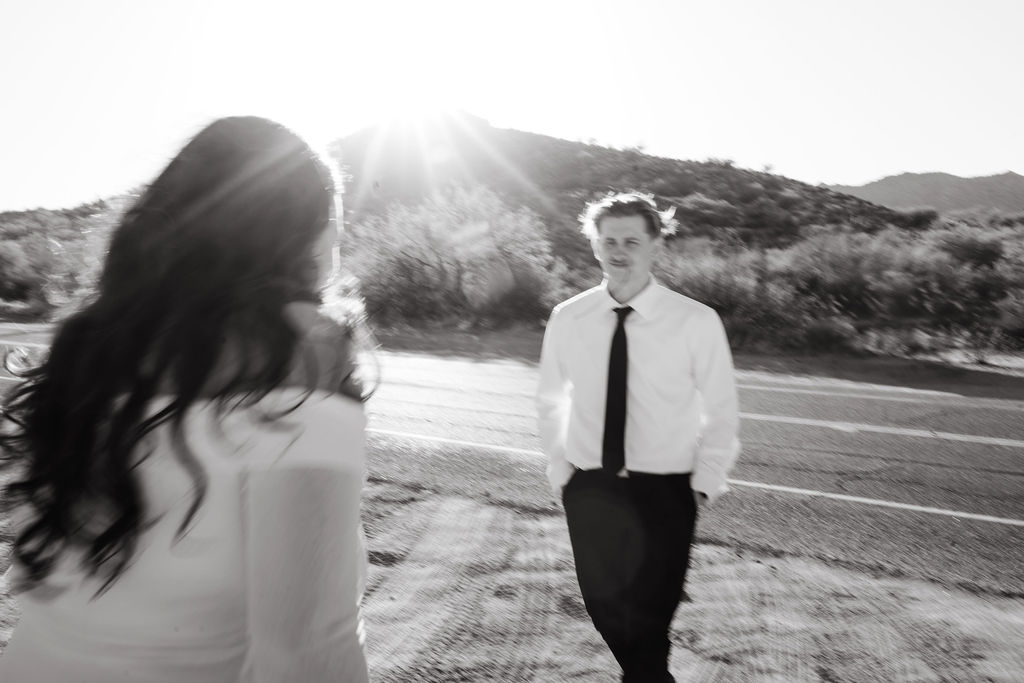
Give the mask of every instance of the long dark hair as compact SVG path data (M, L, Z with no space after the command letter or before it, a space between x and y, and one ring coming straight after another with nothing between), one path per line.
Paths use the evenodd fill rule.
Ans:
M328 225L335 189L330 169L296 134L276 123L255 116L218 119L196 135L145 190L114 231L95 297L59 326L45 362L28 372L0 410L0 446L4 468L15 470L2 495L5 510L28 505L29 517L13 544L14 558L25 568L25 587L35 586L50 574L61 555L71 547L83 550L82 563L89 574L103 577L102 592L126 569L146 522L145 504L134 468L148 455L141 439L158 425L169 422L175 455L195 481L195 497L177 532L182 535L204 499L207 475L185 442L183 417L199 398L212 398L221 410L257 402L287 378L301 334L286 317L285 305L298 300L316 300L318 283L312 249ZM156 414L147 408L157 394L170 398Z

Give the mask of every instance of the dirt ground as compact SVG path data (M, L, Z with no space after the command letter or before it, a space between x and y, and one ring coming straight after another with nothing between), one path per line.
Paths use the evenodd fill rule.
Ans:
M367 491L367 519L371 565L366 611L370 662L377 681L464 681L617 682L616 665L589 622L578 593L564 521L561 515L522 510L375 481ZM673 629L673 671L679 681L1019 681L1024 668L1024 610L1020 602L956 593L919 581L873 577L798 558L764 558L719 546L696 545L689 583L690 602L679 607Z

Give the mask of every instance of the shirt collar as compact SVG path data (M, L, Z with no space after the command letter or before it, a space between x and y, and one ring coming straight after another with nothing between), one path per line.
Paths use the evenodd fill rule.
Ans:
M629 306L644 319L654 317L656 311L658 298L658 283L652 275L644 288L630 300L624 303L620 303L613 298L608 291L607 280L602 281L600 287L603 293L601 310L610 310L624 306Z

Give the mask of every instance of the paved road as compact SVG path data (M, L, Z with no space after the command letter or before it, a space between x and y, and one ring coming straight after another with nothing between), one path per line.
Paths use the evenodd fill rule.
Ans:
M985 592L1024 596L1024 403L834 381L739 372L744 451L732 477L736 480L935 509L927 512L738 485L705 515L701 536L709 542L815 557L848 566L926 578ZM370 404L371 427L386 431L535 451L537 445L532 399L536 371L532 365L518 362L478 362L413 354L382 354L382 386ZM984 521L950 513L960 512L1003 520Z

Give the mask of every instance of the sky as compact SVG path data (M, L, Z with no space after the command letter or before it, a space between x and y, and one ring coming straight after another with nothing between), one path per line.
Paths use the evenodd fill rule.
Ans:
M807 182L857 185L898 173L940 171L968 177L1013 171L1024 175L1023 3L1016 0L685 0L341 0L265 2L258 0L0 0L0 210L71 206L123 192L153 178L188 138L217 116L257 113L289 124L319 146L376 121L448 109L463 110L499 126L618 147L639 146L649 153L683 159L732 159L738 166L771 171Z

